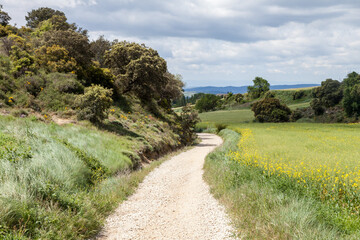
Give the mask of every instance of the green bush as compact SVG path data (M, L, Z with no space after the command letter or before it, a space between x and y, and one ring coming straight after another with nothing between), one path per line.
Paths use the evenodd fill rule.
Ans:
M314 98L310 103L311 108L314 110L315 115L320 116L318 115L322 115L325 111L325 109L321 102L318 98Z
M46 80L40 75L35 75L31 76L27 76L22 80L22 84L24 85L27 92L32 95L36 97L44 88L46 84Z
M112 90L104 88L98 85L93 85L90 87L85 88L85 92L83 95L79 95L75 100L75 104L78 109L77 115L79 120L88 120L94 123L98 123L105 119L108 115L108 111L112 103L112 99L111 98L112 94Z
M254 103L253 104L251 109L254 113L256 121L263 122L288 122L289 120L289 115L291 114L291 110L284 104L281 104L279 100L275 98L266 98L262 100Z
M65 93L61 93L51 86L48 86L50 87L44 89L39 95L37 99L39 100L32 99L29 103L35 106L37 105L34 103L37 103L41 110L49 110L56 111L63 110L68 107L72 107L74 104L77 95L73 94Z
M76 79L76 75L72 74L56 73L52 73L47 75L47 81L51 84L54 89L58 91L63 93L67 93L82 94L84 91L84 86Z
M298 90L297 92L296 90L293 94L293 100L301 99L302 98L306 95L304 90Z
M192 108L190 104L188 104L182 108L182 111L179 118L180 122L180 129L177 131L180 133L181 139L184 144L191 144L196 139L195 128L196 125L199 121L198 113Z
M205 112L209 111L214 110L216 109L219 103L220 99L221 98L213 94L204 94L200 99L196 101L195 108L196 109L201 113L201 112Z
M290 120L291 122L295 122L303 117L303 111L300 109L301 110L297 109L296 110L292 112L290 116Z
M222 123L216 123L215 126L217 130L217 134L218 133L222 130L227 128L227 125Z

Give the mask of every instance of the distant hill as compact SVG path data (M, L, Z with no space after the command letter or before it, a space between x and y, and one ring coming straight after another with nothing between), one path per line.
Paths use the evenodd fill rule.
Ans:
M237 87L233 86L219 87L209 86L205 87L186 88L185 91L185 96L190 95L197 93L202 93L221 94L225 94L229 92L236 93L246 93L247 91L247 86L243 86ZM276 85L270 86L270 90L274 90L293 89L320 86L320 84L297 84L293 85Z

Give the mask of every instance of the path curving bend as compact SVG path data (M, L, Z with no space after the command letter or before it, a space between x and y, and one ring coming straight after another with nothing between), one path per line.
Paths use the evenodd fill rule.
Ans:
M224 210L209 192L209 187L204 181L202 177L203 171L203 166L206 155L212 151L222 143L222 139L214 134L201 133L199 136L202 142L192 149L171 158L149 174L139 186L136 192L128 200L121 204L117 210L108 218L104 229L99 235L98 239L124 240L125 239L144 239L188 240L192 239L200 240L231 239L233 230L229 220Z

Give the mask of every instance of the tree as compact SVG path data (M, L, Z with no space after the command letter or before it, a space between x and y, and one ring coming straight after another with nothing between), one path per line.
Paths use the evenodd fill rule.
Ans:
M83 120L88 120L94 123L99 123L103 120L108 116L108 111L112 103L111 94L112 96L112 90L104 88L98 85L93 85L90 87L85 88L85 91L84 95L80 95L75 99L75 104L79 110L77 114L78 115L78 119Z
M105 39L104 36L100 36L97 40L91 42L90 45L90 49L94 55L94 56L93 60L98 62L100 65L100 67L105 67L105 60L104 58L105 52L110 50L112 45L111 42Z
M288 122L291 111L286 105L280 103L279 99L273 98L266 98L257 102L253 103L251 110L254 112L255 118L257 121L262 122Z
M343 79L344 91L343 106L347 115L350 116L359 116L360 114L360 75L355 72L351 72L353 73L348 74L347 78Z
M215 110L218 105L219 101L220 101L220 97L213 94L204 94L200 99L196 101L195 108L196 109L200 112L205 112L213 110Z
M164 75L165 78L167 78L167 83L163 89L159 89L160 95L160 105L161 105L165 108L171 108L171 102L174 100L179 98L183 94L183 90L184 84L181 79L182 79L182 75L175 75L168 72L167 71Z
M82 67L85 67L91 64L92 53L89 51L90 45L88 37L84 35L73 30L57 30L53 31L49 31L44 33L42 37L42 44L46 46L46 47L50 47L54 45L58 45L64 48L68 51L68 55L76 60L77 64Z
M165 60L159 56L158 52L142 44L142 45L135 43L131 43L125 41L116 44L112 46L111 50L105 53L105 63L116 77L115 84L116 91L120 94L133 93L145 102L150 99L161 99L161 89L165 88L168 82L168 78L164 75L167 73L167 65Z
M330 79L326 79L328 80L322 82L320 87L315 88L313 91L313 97L319 99L320 103L326 108L332 107L338 104L339 104L343 97L343 92L342 85L339 81Z
M3 5L0 4L0 25L3 26L7 26L9 23L11 19L11 18L8 14L7 12L2 11Z
M196 125L200 120L198 116L198 113L194 110L190 104L188 104L182 108L182 111L179 118L181 127L180 125L179 133L180 131L181 141L185 144L191 144L196 139L195 128Z
M270 87L270 85L267 80L264 79L260 77L256 77L253 81L254 85L252 86L248 86L248 90L249 96L253 99L255 99L261 97L265 92L269 91Z
M25 17L27 23L26 25L31 28L35 28L38 27L39 23L40 23L51 18L55 15L61 16L65 16L65 14L61 11L56 10L46 7L42 7L35 10L35 9L29 12L28 11L28 16Z

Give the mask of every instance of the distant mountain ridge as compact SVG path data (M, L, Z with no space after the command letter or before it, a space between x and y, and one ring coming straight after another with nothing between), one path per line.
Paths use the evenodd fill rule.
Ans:
M206 86L204 87L200 87L188 88L184 89L185 91L185 95L187 95L187 93L202 93L221 94L225 94L229 92L236 93L242 93L242 94L247 92L247 87L249 86L243 86L237 87L233 86L219 87L210 86ZM292 85L274 85L270 86L270 89L273 90L294 89L300 88L313 87L320 86L320 84L296 84Z

